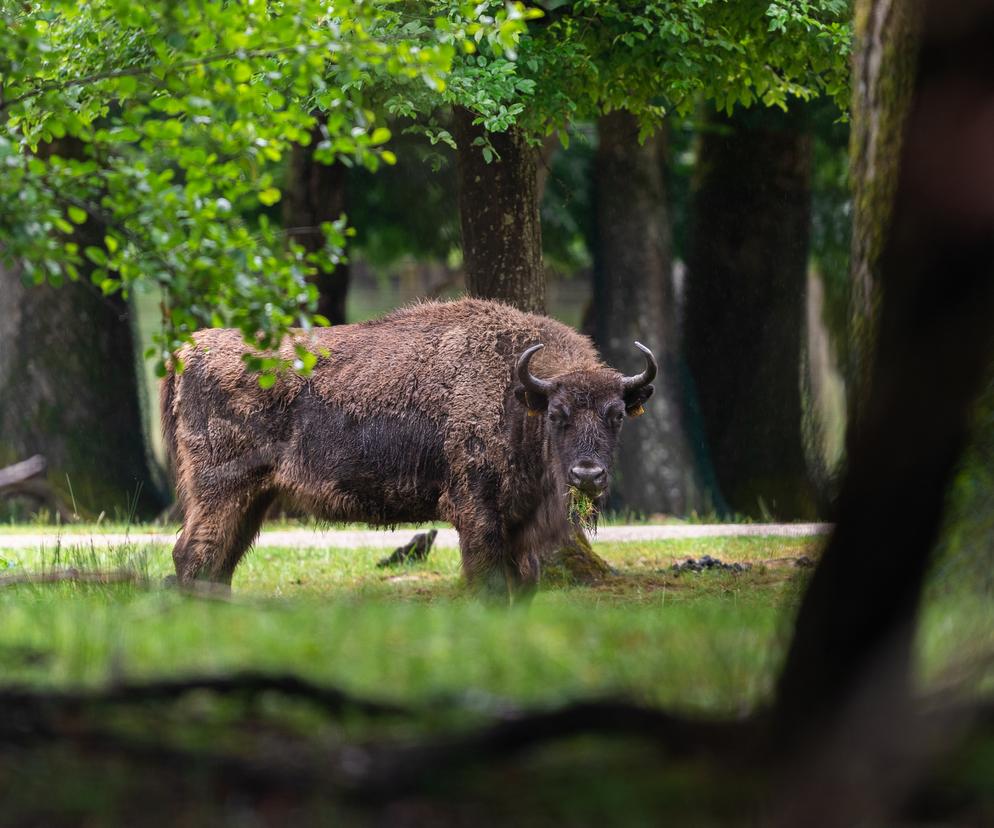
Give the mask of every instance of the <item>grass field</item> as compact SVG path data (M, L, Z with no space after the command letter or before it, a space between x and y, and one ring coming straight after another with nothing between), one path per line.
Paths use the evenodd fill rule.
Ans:
M799 556L816 557L822 540L761 537L599 544L596 549L618 569L618 575L595 586L545 588L526 612L486 609L463 592L456 549L434 549L428 563L387 570L375 568L383 549L252 549L237 572L231 601L188 598L159 585L172 568L167 546L124 546L108 550L56 542L39 549L4 551L0 540L0 575L72 566L94 569L130 568L139 573L144 583L119 585L47 584L0 588L0 661L8 678L41 683L93 683L115 678L250 668L301 673L377 697L420 700L451 692L485 692L521 702L549 701L614 692L659 704L734 711L749 708L769 698L793 610L808 571L793 564ZM938 677L953 657L961 660L973 650L991 649L994 614L986 602L933 590L921 638L925 674ZM753 564L748 572L672 572L673 562L703 555Z
M106 549L53 539L40 548L0 549L0 578L63 569L126 570L139 576L134 583L103 585L73 583L0 585L0 667L5 685L41 688L95 687L125 681L258 671L270 674L290 673L367 698L395 702L429 712L415 720L386 723L361 717L330 722L308 705L274 697L247 706L198 695L179 705L97 715L95 721L147 744L192 746L270 758L288 745L336 752L343 745L457 731L498 711L559 705L572 700L609 696L705 715L741 715L769 703L796 606L811 568L794 565L799 557L818 558L823 538L738 537L594 545L618 572L595 587L546 586L528 609L499 610L482 606L464 592L455 549L435 549L426 563L387 570L375 567L383 550L253 548L237 571L231 598L189 597L161 584L171 568L168 546L124 546ZM703 812L735 819L736 790L726 785L716 797L703 770L663 771L663 757L638 746L576 740L534 754L516 771L499 771L504 784L527 778L511 801L493 787L493 779L464 774L436 793L456 810L411 824L448 824L466 799L465 824L478 824L483 813L495 824L652 824L661 812L694 822ZM125 824L243 824L243 802L216 796L177 768L149 771L110 756L54 746L26 751L0 749L0 797L6 818L49 816L54 824ZM936 585L930 590L919 641L924 687L934 687L952 677L978 690L991 690L990 667L977 669L978 659L994 651L994 611L989 600ZM365 825L370 813L319 797L314 812L269 803L276 825L292 821ZM673 572L673 563L705 555L752 565L748 571ZM596 786L576 789L579 780L597 779ZM419 815L417 802L401 815Z

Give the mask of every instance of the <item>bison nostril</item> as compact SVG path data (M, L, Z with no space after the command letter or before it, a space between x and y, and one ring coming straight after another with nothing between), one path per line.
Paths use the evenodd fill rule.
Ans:
M570 470L570 482L574 485L581 486L590 486L600 488L606 483L607 477L606 471L601 465L583 463L573 466Z

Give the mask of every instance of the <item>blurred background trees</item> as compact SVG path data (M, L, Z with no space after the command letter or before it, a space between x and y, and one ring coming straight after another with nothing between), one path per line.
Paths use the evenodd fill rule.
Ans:
M237 325L252 342L265 348L294 326L359 320L419 296L473 293L552 313L590 333L611 365L631 369L634 338L651 345L665 368L647 415L626 429L611 506L638 515L738 514L751 517L806 518L824 515L843 422L838 362L846 357L848 281L848 193L844 183L850 9L846 2L651 3L637 9L607 0L506 5L308 2L292 15L258 4L95 2L83 8L57 0L4 12L0 156L10 173L0 187L0 228L5 279L78 285L118 311L119 344L99 345L95 333L112 327L80 303L79 330L94 330L93 360L122 381L104 395L118 416L142 420L154 456L157 443L154 406L138 407L143 386L154 399L153 372L137 367L123 330L147 347L149 366L161 369L170 352L198 326ZM85 460L53 463L51 481L126 467L132 477L107 483L156 490L133 447L101 438ZM302 346L292 366L269 358L250 361L266 384L277 370L308 370L314 359ZM45 450L54 432L36 423L34 437L10 443L9 455ZM10 324L0 329L0 351L13 355L23 337ZM93 514L105 508L106 494L81 504ZM78 143L76 154L57 150L63 137Z

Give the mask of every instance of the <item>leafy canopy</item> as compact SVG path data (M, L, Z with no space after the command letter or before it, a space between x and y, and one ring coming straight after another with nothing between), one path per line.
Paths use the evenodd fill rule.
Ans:
M569 124L621 108L638 115L648 133L668 111L687 116L702 99L729 113L736 106L776 106L786 109L792 99L809 100L824 94L833 97L842 112L847 111L851 41L850 3L846 0L678 0L553 0L534 4L524 15L534 21L511 47L499 41L472 42L456 54L445 88L427 88L395 83L383 106L390 114L418 118L443 105L461 105L477 113L477 123L498 133L516 125L535 138L558 131L565 141ZM428 138L454 145L450 134L438 124L428 123ZM453 14L457 6L443 1L434 3L432 14ZM428 30L414 28L422 37Z
M0 258L35 283L86 280L105 293L126 292L141 279L157 284L164 294L162 329L154 354L162 373L171 353L200 326L235 325L261 350L275 349L293 325L308 330L315 321L316 290L306 277L339 259L346 235L343 222L325 224L326 248L315 255L289 243L262 211L282 197L273 172L293 142L307 143L320 114L322 125L319 160L345 159L373 168L396 160L385 146L391 133L367 102L365 78L379 76L442 94L462 43L480 43L497 52L513 47L524 27L522 7L494 2L452 5L444 19L414 18L391 0L245 0L235 3L218 0L41 0L0 6ZM258 356L249 359L268 385L288 360ZM307 372L316 359L301 339L296 346L295 369Z

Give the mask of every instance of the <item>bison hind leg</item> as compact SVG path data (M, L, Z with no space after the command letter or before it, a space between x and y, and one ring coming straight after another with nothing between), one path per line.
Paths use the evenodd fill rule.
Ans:
M266 492L249 499L209 505L193 504L188 505L181 535L172 552L178 582L188 587L199 580L229 587L235 568L257 535L267 511L276 496L273 492Z

